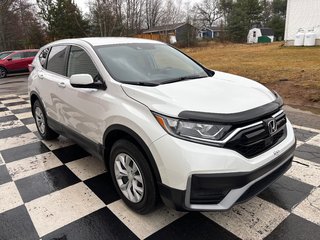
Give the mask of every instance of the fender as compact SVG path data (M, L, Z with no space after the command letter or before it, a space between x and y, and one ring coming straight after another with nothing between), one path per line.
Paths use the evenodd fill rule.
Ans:
M146 156L149 163L153 172L157 182L161 184L161 177L156 163L152 154L149 149L147 145L140 136L131 129L125 126L119 124L115 124L108 127L103 136L103 142L105 146L105 156L106 158L109 154L111 149L112 143L110 144L107 143L109 137L111 133L115 131L119 131L123 132L131 137L135 141L139 144L139 147L141 147Z

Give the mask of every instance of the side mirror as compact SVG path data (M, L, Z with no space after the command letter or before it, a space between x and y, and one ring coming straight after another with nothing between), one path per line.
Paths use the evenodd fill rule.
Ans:
M75 88L93 88L92 84L93 86L94 81L91 75L87 74L75 74L70 77L70 84Z
M8 58L7 61L12 61L12 58Z
M87 74L75 74L70 77L70 83L72 87L77 88L83 88L100 89L106 89L105 84L103 83L95 83L94 80L91 75Z

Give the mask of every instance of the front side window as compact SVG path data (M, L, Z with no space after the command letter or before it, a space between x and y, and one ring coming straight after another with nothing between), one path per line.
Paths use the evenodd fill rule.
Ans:
M24 52L24 57L27 58L36 56L37 52L29 51L31 52Z
M11 56L12 61L13 60L18 60L24 58L24 53L22 52L14 54Z
M90 74L94 80L98 75L98 72L94 64L91 59L85 51L81 48L74 46L72 46L70 52L68 64L67 76L70 77L75 74Z
M2 52L4 53L0 53L0 60L3 59L13 53L11 52Z
M67 47L68 46L53 46L51 50L48 59L47 66L47 70L61 75L65 75L65 58Z
M102 62L114 79L121 82L135 84L139 83L154 84L160 84L167 83L171 81L176 81L195 78L200 78L208 76L207 72L200 66L192 60L177 50L164 44L145 43L124 44L97 46L95 49Z

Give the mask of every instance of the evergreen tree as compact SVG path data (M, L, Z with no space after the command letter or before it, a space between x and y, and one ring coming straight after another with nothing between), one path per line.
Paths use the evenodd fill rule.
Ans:
M247 38L248 31L254 26L261 24L263 8L262 7L259 0L239 0L233 4L232 9L228 17L228 28L231 40L238 42L245 42Z
M37 0L38 5L40 9L40 16L44 19L47 24L48 36L51 40L66 38L81 37L87 36L89 29L89 22L84 19L79 9L72 0Z

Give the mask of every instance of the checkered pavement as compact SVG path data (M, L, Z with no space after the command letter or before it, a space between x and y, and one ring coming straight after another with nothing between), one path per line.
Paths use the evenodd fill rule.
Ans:
M28 95L6 95L0 97L0 240L17 239L66 239L70 240L111 239L256 239L319 239L320 233L320 130L294 126L298 142L298 146L292 168L281 178L258 196L246 203L234 206L231 210L225 212L183 213L172 210L160 205L156 211L146 216L140 216L129 210L119 198L105 169L104 165L68 139L61 137L55 141L40 141L30 110Z

